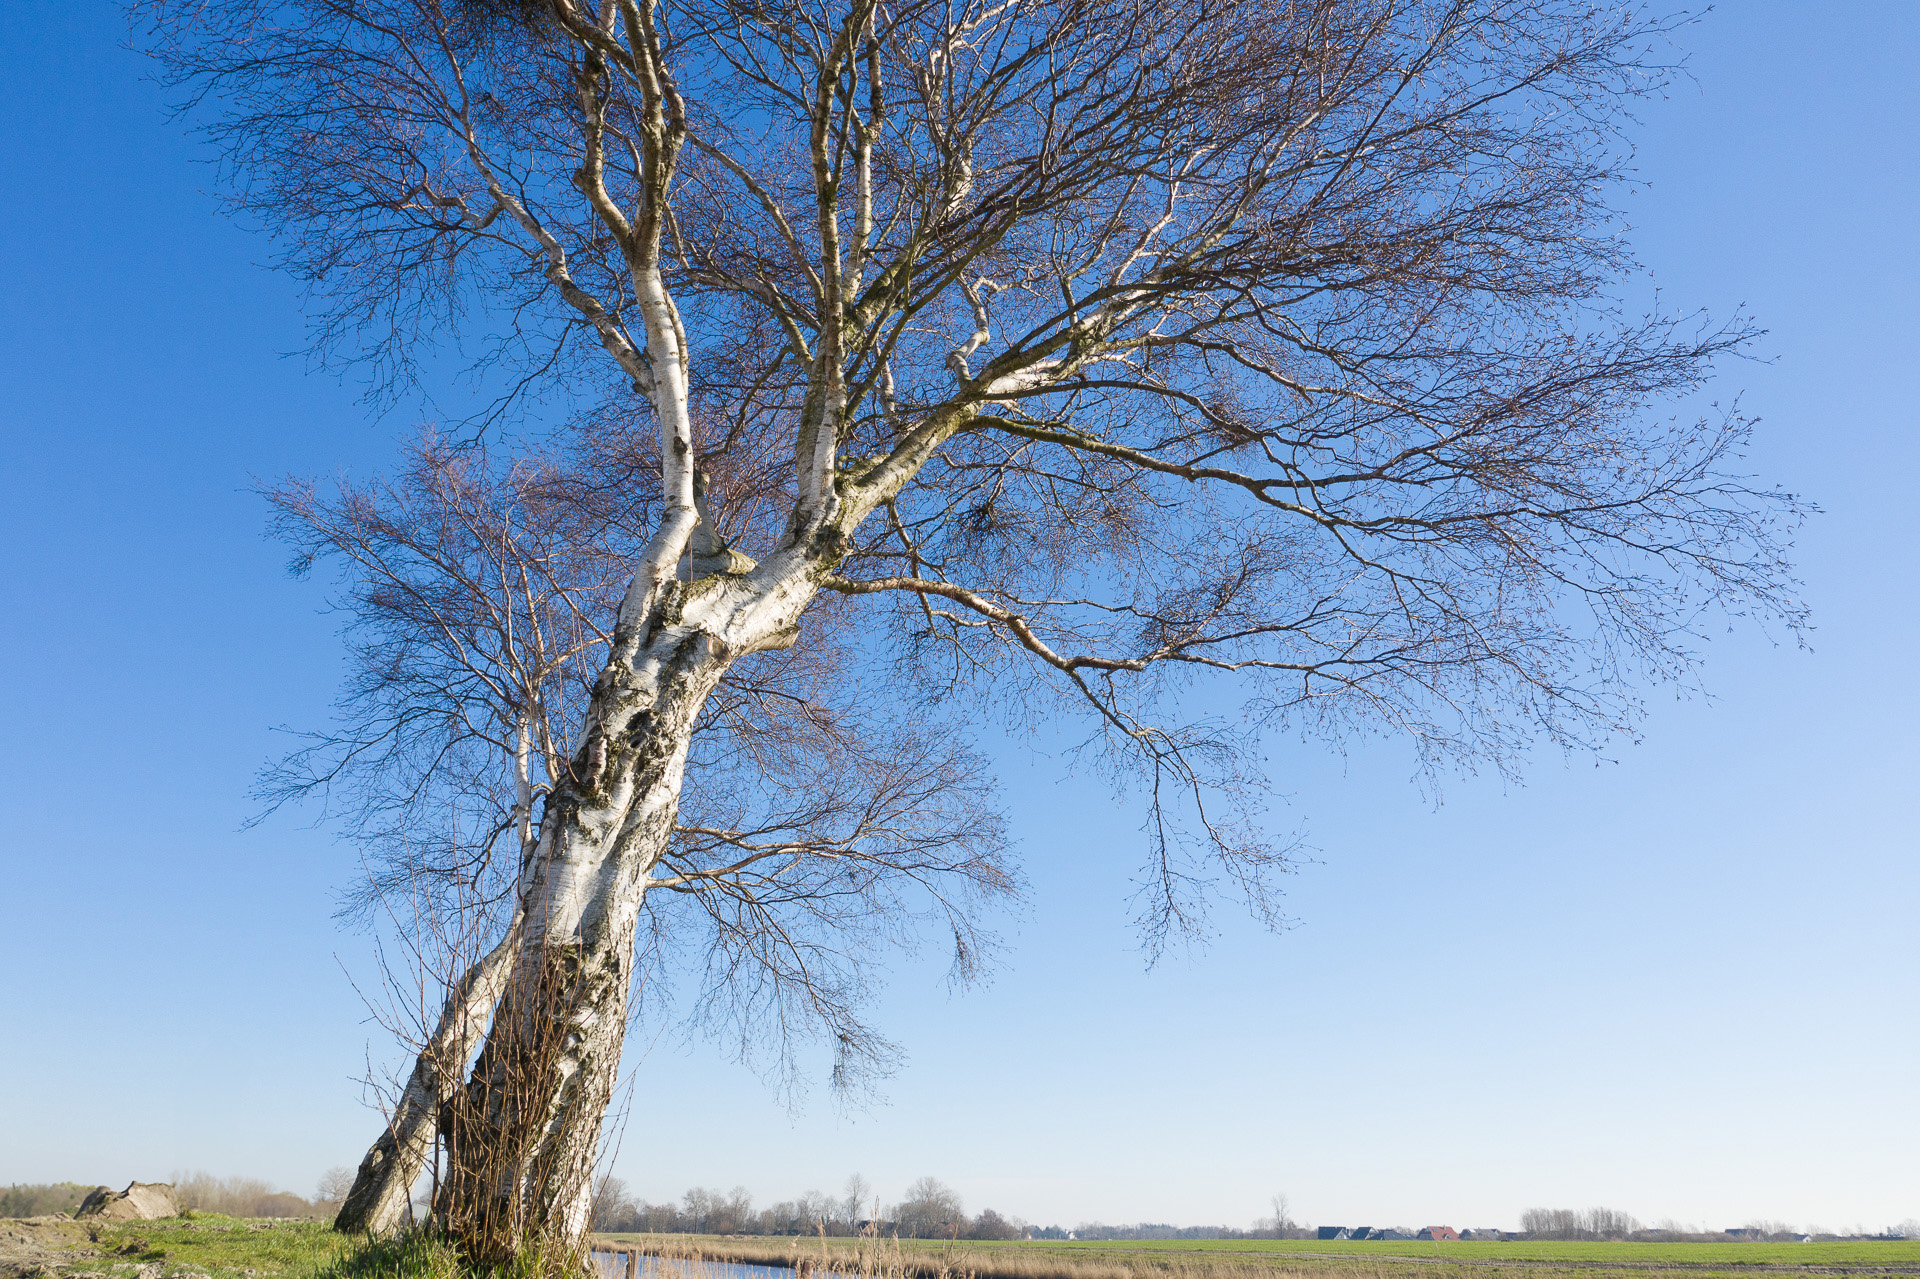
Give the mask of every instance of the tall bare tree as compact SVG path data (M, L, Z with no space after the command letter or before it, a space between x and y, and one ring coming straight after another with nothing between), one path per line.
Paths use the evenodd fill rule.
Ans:
M922 681L954 695L995 681L1020 713L1079 707L1114 763L1137 767L1150 801L1148 939L1192 925L1206 857L1261 905L1278 858L1240 804L1259 771L1245 747L1260 730L1399 731L1427 755L1505 760L1531 738L1585 744L1632 723L1636 683L1687 669L1690 637L1710 609L1797 617L1781 552L1793 502L1732 475L1747 424L1734 414L1660 420L1647 407L1688 393L1748 330L1629 315L1615 288L1632 266L1606 203L1624 176L1625 103L1658 83L1657 22L1572 0L184 0L155 7L158 51L231 163L235 206L279 234L287 265L312 283L321 344L404 388L419 344L486 316L486 358L530 388L614 386L608 419L648 423L626 497L650 514L567 760L547 791L517 900L521 921L477 1062L447 1192L469 1252L496 1260L535 1234L574 1239L586 1225L599 1124L615 1077L640 922L650 903L700 876L673 860L694 729L731 670L793 644L831 598L852 599ZM777 468L781 499L736 515L709 472L733 457ZM1201 677L1220 679L1243 720L1181 715Z
M596 436L567 464L525 454L504 459L427 436L397 479L325 490L305 480L267 488L279 535L294 547L296 572L331 563L352 666L333 728L313 733L262 780L270 805L319 796L345 821L368 871L347 902L348 915L390 917L406 954L381 1015L416 1057L337 1215L342 1229L387 1230L400 1223L437 1142L457 1137L458 1086L496 1001L519 935L536 811L575 753L569 734L581 718L620 597L619 569L631 548L625 512L595 469L619 454ZM831 624L790 648L732 667L696 722L674 842L661 861L684 881L646 906L640 972L666 958L705 958L696 1020L734 1034L742 1056L766 1046L789 1083L795 1043L817 1035L833 1044L835 1084L855 1088L886 1066L894 1049L860 1018L871 962L881 947L914 940L913 920L937 920L953 943L956 978L973 977L987 938L973 922L976 905L1015 890L981 767L959 739L900 724L846 683Z
M899 1234L916 1238L956 1238L968 1228L963 1200L953 1189L937 1178L921 1177L908 1186L901 1202L892 1209Z

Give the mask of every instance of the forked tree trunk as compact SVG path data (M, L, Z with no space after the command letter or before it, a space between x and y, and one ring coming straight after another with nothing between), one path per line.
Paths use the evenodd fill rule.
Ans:
M740 649L722 639L744 615L763 614L769 583L716 574L693 584L671 583L652 614L651 637L616 634L610 662L596 684L582 747L548 801L523 897L526 922L506 986L468 1085L444 1113L450 1172L435 1214L476 1264L501 1264L534 1242L564 1252L578 1247L588 1228L601 1125L616 1080L625 1033L637 922L648 875L672 839L692 726L704 702Z
M437 1137L445 1143L448 1169L435 1205L436 1225L459 1240L472 1263L499 1265L537 1242L563 1255L578 1248L588 1227L600 1131L621 1060L638 916L652 871L672 840L692 728L708 695L738 656L790 644L832 544L789 547L761 565L725 548L694 559L695 569L714 569L692 583L669 581L639 623L622 620L589 704L582 745L549 797L521 883L519 911L506 939L459 984L392 1120L363 1162L356 1185L336 1223L341 1229L385 1231L396 1227ZM474 1032L490 1009L491 1026L464 1088L450 1083L471 1055Z
M631 218L603 187L604 98L593 87L610 66L596 40L588 39L579 96L587 153L574 181L620 244L647 339L640 350L617 318L573 282L560 243L470 149L497 204L544 248L550 279L593 326L606 350L652 401L661 436L662 519L638 564L588 707L580 749L547 796L538 841L521 882L522 933L492 1024L468 1082L442 1108L439 1125L449 1164L434 1215L476 1265L506 1264L532 1244L573 1253L587 1232L600 1130L623 1048L637 921L650 872L672 840L693 725L709 693L736 657L793 642L799 617L819 587L819 574L845 554L844 530L829 527L837 507L834 449L844 392L836 363L827 379L836 412L828 421L812 393L796 453L799 495L785 546L760 565L730 550L707 523L696 475L685 332L660 270L668 192L686 123L648 0L628 34L627 65L643 97L643 190ZM694 581L674 581L684 555Z

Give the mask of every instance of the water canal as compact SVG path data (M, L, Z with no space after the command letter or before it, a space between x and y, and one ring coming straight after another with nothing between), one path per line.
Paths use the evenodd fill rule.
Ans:
M683 1259L639 1255L635 1260L633 1279L794 1279L794 1270L784 1267L718 1261L690 1261ZM592 1259L600 1279L629 1279L627 1250L594 1249Z

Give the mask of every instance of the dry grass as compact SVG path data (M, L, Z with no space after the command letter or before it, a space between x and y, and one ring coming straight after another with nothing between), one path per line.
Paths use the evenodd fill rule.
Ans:
M1763 1276L1873 1275L1878 1279L1920 1275L1920 1259L1891 1251L1793 1264L1754 1252L1751 1261L1731 1262L1707 1245L1696 1262L1622 1245L1619 1257L1487 1255L1392 1255L1341 1250L1251 1252L1237 1251L1069 1250L1047 1245L822 1238L789 1239L628 1234L600 1236L594 1247L630 1248L643 1254L692 1263L683 1279L738 1279L705 1270L701 1263L740 1263L793 1268L797 1279L1076 1279L1518 1279L1599 1279L1759 1279Z
M789 1267L798 1273L854 1279L1315 1279L1333 1268L1356 1279L1387 1279L1390 1269L1370 1258L1332 1265L1282 1265L1252 1257L1130 1256L1097 1258L1049 1250L940 1241L861 1240L844 1238L719 1238L648 1235L600 1236L595 1247L633 1248L643 1254L692 1263L687 1279L726 1279L701 1274L701 1263L737 1263ZM1423 1276L1431 1275L1431 1267L1421 1267Z

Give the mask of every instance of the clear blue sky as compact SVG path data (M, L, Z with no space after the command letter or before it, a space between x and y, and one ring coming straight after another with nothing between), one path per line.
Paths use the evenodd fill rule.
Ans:
M646 1051L616 1170L645 1197L743 1182L764 1202L863 1171L888 1196L922 1173L949 1179L969 1202L1042 1221L1250 1222L1282 1190L1304 1220L1512 1225L1523 1207L1606 1205L1718 1228L1761 1216L1834 1228L1920 1217L1920 895L1915 776L1920 770L1920 558L1915 552L1920 191L1920 6L1740 1L1689 32L1696 81L1646 109L1634 238L1672 300L1756 313L1773 363L1729 367L1720 386L1765 419L1754 468L1825 505L1799 552L1818 626L1810 653L1747 633L1714 641L1707 701L1655 692L1644 738L1604 763L1540 754L1522 787L1463 777L1434 805L1397 743L1366 745L1340 761L1294 746L1274 754L1298 824L1322 851L1291 883L1296 930L1271 937L1223 911L1213 948L1146 972L1125 923L1135 817L1025 743L997 746L1034 889L1005 968L991 987L949 999L934 968L903 967L880 1014L912 1056L881 1107L843 1116L821 1095L797 1115L713 1049L665 1038ZM315 587L286 580L248 476L382 466L409 417L369 423L337 381L305 372L294 289L258 266L267 245L219 220L193 145L165 119L108 3L12 5L0 58L0 245L0 672L0 1181L152 1179L186 1167L263 1176L305 1193L323 1168L354 1162L375 1126L353 1083L380 1043L342 969L368 975L368 943L331 923L331 892L353 875L351 851L293 819L242 832L250 773L276 749L271 727L320 721L339 668Z

